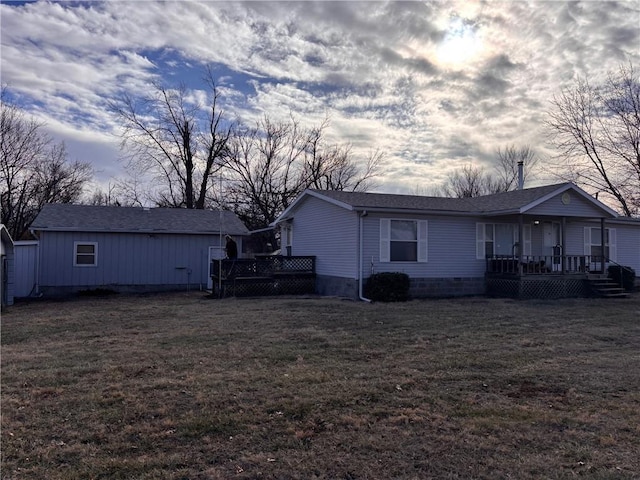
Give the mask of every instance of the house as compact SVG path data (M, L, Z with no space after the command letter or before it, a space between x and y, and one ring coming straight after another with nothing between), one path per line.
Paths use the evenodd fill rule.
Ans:
M15 275L15 262L14 243L8 231L4 225L0 223L0 303L1 307L9 306L14 303Z
M611 209L572 183L564 183L473 198L447 198L306 189L273 223L280 229L282 249L292 255L316 255L316 288L319 294L362 297L363 285L371 274L381 272L404 272L410 276L410 293L415 297L467 295L506 292L518 296L528 288L535 297L547 288L550 296L584 295L588 287L586 283L596 272L601 273L607 265L618 263L640 271L640 221L619 216Z
M60 295L84 290L105 289L125 292L174 290L210 287L209 265L212 259L224 257L224 235L231 235L235 240L241 253L243 238L250 232L234 213L225 211L73 205L67 204L49 204L44 207L31 225L31 230L39 242L37 264L38 271L36 291L46 295Z

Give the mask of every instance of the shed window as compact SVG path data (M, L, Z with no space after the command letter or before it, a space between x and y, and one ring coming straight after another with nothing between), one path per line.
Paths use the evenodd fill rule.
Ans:
M93 242L74 242L74 266L97 266L97 243Z

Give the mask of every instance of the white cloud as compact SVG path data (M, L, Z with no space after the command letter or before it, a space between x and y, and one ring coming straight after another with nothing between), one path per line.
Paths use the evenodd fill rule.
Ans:
M415 188L417 174L425 179L419 183L434 183L453 166L466 162L489 164L496 148L512 143L543 146L542 125L551 97L579 77L587 76L596 81L623 62L640 60L640 14L637 2L470 2L461 0L446 2L363 3L359 2L120 2L1 4L2 82L31 104L34 113L48 120L55 130L82 145L92 145L86 136L110 135L118 126L105 107L108 101L123 90L134 95L148 91L148 81L163 78L163 61L168 67L190 64L165 81L180 81L188 70L201 77L200 65L217 64L225 67L219 84L229 112L254 121L263 111L278 119L292 112L315 124L328 114L332 120L331 135L336 141L351 142L359 153L377 145L388 153L382 185L390 191ZM249 74L254 90L247 90L235 73ZM194 86L193 101L203 101L206 93Z

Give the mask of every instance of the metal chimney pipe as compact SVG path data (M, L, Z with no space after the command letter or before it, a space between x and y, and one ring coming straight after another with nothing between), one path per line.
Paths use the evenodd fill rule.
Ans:
M523 160L519 160L517 166L518 164L518 189L521 190L524 188L524 171Z

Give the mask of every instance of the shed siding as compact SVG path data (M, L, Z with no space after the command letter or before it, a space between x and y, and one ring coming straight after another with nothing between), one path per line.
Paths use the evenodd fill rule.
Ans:
M15 243L15 268L16 272L15 285L15 298L26 297L35 292L35 287L37 283L37 267L38 243L31 241L19 241Z
M293 222L293 234L292 255L301 256L309 255L316 256L316 274L331 277L356 278L358 262L357 255L358 247L359 223L358 214L314 197L308 197L295 212Z
M462 278L483 277L486 269L485 261L476 259L476 222L481 220L476 218L436 216L384 215L376 214L365 217L364 230L364 256L363 275L366 279L371 273L388 272L404 272L412 278ZM380 218L427 220L428 224L428 261L424 263L412 262L380 262Z
M572 217L588 217L597 218L609 215L600 209L595 205L574 192L569 192L570 198L570 203L565 205L562 201L562 194L557 195L543 203L527 211L526 214L537 215L546 215Z
M6 272L4 270L4 266L0 263L0 267L3 271L0 272L0 303L8 305L8 306L13 305L15 293L15 254L14 245L9 242L5 242L1 239L2 247L2 255L0 256L6 258ZM4 276L6 274L6 279Z
M138 285L142 286L165 285L206 284L208 273L208 246L219 246L219 235L135 234L122 234L75 232L41 232L40 243L40 285L60 287L65 286L84 287L84 288L113 285ZM74 242L97 242L97 267L73 267Z

